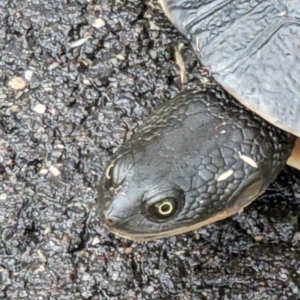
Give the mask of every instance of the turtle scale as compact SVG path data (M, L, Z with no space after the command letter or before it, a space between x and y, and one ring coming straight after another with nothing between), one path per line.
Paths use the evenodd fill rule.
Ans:
M221 1L183 0L159 0L164 11L173 24L190 42L198 58L203 65L210 68L212 76L219 84L244 105L274 125L299 137L300 137L300 13L300 4L298 0L280 1L263 1L225 0Z

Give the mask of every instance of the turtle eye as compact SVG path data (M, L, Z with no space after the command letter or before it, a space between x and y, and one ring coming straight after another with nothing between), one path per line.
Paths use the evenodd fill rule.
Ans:
M148 213L150 218L155 219L162 221L166 220L170 218L175 215L178 210L178 203L176 199L174 198L167 198L159 202L152 204L148 209Z
M112 187L113 183L113 171L114 165L113 163L111 164L106 168L105 173L105 185L106 189L110 189L108 188Z

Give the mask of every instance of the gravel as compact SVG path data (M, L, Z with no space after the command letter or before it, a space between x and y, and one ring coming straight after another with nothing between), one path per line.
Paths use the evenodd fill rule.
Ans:
M1 0L0 5L0 241L0 299L125 299L184 300L249 299L300 299L300 235L298 231L300 192L300 172L287 167L268 191L242 213L192 233L154 242L138 243L117 238L102 227L94 208L97 195L95 188L105 165L110 156L148 115L162 103L183 89L203 83L211 84L186 42L171 25L154 1L146 2L135 0L75 0ZM181 48L186 71L184 76L180 72L178 52ZM180 83L186 75L187 84Z

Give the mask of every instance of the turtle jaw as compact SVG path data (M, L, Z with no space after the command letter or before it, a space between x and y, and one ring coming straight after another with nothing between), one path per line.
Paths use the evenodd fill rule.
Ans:
M266 190L270 183L269 179L266 181L261 177L257 178L254 174L250 181L246 183L228 198L224 206L220 207L215 213L203 215L199 221L190 225L182 224L182 226L176 227L172 229L161 230L161 228L152 232L142 232L135 229L135 228L126 226L127 220L123 218L117 222L110 222L110 219L103 217L103 226L109 231L119 237L130 240L143 242L172 237L173 236L190 232L213 223L223 220L241 211L259 197Z
M167 238L178 235L190 232L203 227L225 219L241 211L246 207L252 203L258 197L265 191L263 190L258 195L254 197L242 207L238 206L234 206L217 214L216 214L205 220L190 226L181 227L176 229L161 232L147 233L135 233L137 232L130 233L127 231L122 230L122 227L118 228L113 226L111 226L104 222L104 227L110 232L114 234L118 237L133 241L142 242L154 241L155 240Z
M140 242L145 242L152 241L160 239L168 238L174 236L190 232L205 226L227 218L239 211L233 212L225 211L218 214L202 222L194 224L190 226L183 227L173 230L166 231L162 232L152 233L130 233L126 231L122 231L122 229L111 227L106 224L104 225L107 230L119 237L129 240Z

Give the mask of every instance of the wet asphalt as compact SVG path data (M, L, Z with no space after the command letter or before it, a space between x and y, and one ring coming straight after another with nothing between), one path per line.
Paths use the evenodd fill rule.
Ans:
M175 300L300 299L300 236L299 232L300 172L287 167L268 191L242 213L192 233L154 242L138 243L117 238L103 228L94 209L97 197L96 187L104 167L111 154L132 134L137 126L163 102L185 88L211 82L205 76L208 70L202 69L186 42L171 25L155 1L87 0L1 0L0 5L0 299L86 299ZM182 47L188 83L182 84L176 50Z

